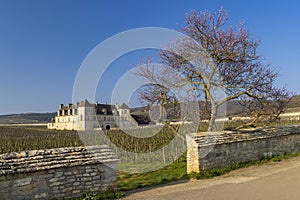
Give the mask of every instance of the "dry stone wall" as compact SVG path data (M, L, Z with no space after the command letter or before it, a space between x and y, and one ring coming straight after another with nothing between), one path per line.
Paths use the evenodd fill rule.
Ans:
M288 126L284 127L273 127L264 129L260 129L244 131L213 133L199 133L187 135L187 173L196 172L202 172L209 169L221 168L232 164L253 161L278 155L282 155L289 152L300 152L300 126Z
M97 192L102 192L116 188L116 168L117 160L116 156L108 146L103 145L98 146L63 148L43 150L30 151L15 153L4 154L0 155L0 199L68 199L81 196L86 193Z

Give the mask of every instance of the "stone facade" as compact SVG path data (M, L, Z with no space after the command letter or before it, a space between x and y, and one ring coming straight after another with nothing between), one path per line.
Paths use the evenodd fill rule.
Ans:
M96 128L100 128L105 130L118 127L124 128L131 127L136 127L139 125L135 120L130 114L130 110L128 106L124 103L121 105L115 105L101 104L97 103L93 104L90 103L86 100L74 104L70 104L66 106L61 104L56 116L48 125L48 129L69 130L90 130Z
M289 152L300 152L300 126L288 126L286 127L277 127L245 131L231 132L226 132L210 134L201 133L197 134L191 134L187 135L187 173L196 172L200 172L211 169L221 168L232 164L258 160L264 158L280 155Z
M68 199L81 196L85 194L94 192L98 193L116 188L116 169L117 159L115 154L105 145L99 146L64 148L43 150L29 151L17 153L2 154L0 162L0 199Z

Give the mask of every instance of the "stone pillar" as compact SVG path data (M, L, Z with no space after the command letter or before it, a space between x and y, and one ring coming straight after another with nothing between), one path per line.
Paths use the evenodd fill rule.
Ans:
M199 159L199 149L198 145L195 141L195 137L194 139L195 134L189 134L186 136L187 146L187 172L188 174L194 172L198 172L200 171L199 166L200 166Z

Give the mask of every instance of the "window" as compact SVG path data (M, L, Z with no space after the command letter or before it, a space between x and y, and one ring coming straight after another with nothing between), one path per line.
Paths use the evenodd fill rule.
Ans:
M107 109L103 108L101 109L103 110L101 110L103 114L107 114Z

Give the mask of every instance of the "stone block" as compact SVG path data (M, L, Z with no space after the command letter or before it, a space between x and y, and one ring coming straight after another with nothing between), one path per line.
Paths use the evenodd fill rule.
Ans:
M37 194L33 197L36 199L46 198L47 196L47 194L45 193L40 193L42 194Z
M108 169L104 166L107 161L115 167L117 163L116 157L110 149L107 146L103 145L96 148L105 148L103 152L111 151L111 157L104 153L100 153L95 155L88 152L86 147L77 147L63 148L44 150L37 150L26 152L4 154L0 156L0 199L56 199L73 198L81 196L92 191L98 191L101 186L107 182L101 179L98 185L94 186L92 183L92 177L96 177L101 175L99 169L104 173L103 177L110 177L112 169ZM108 178L109 184L113 185L115 184L115 180Z
M49 183L56 182L60 179L58 178L52 178L48 181L51 182Z
M19 179L15 180L14 183L13 187L18 187L28 185L31 183L32 179L31 177L27 177L29 178Z
M54 183L50 183L50 187L58 186L61 185L61 182L52 182Z
M235 163L239 163L258 160L262 158L269 158L276 155L281 155L287 152L300 152L300 126L289 126L287 127L282 127L259 129L252 131L235 132L217 133L215 138L219 138L218 143L212 144L211 142L212 148L208 148L211 141L205 141L206 139L205 134L202 133L198 134L187 134L187 172L190 173L194 171L197 172L204 170L224 167Z

